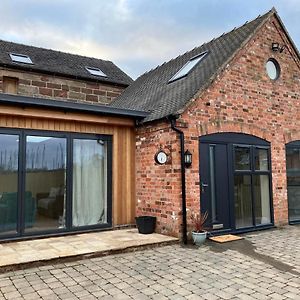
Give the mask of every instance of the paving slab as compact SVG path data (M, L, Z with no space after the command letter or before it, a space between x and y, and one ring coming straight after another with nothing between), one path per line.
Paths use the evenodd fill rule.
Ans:
M164 245L178 242L177 238L167 236L155 233L151 234L139 234L137 229L125 229L119 230L87 233L65 236L46 238L30 240L4 243L0 244L0 273L12 269L35 265L39 262L43 263L66 258L79 258L105 255L113 253L127 251L149 246Z
M160 247L146 248L141 250L69 261L63 260L58 263L7 272L0 275L0 299L90 299L183 299L259 299L300 299L299 247L300 243L300 225L298 226L288 226L282 229L270 230L246 234L243 240L224 244L219 244L207 241L199 248L191 245L185 246L178 243Z

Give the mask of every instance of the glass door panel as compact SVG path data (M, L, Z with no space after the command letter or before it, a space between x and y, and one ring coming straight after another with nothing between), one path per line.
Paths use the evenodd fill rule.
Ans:
M250 162L250 148L248 147L240 147L236 146L235 149L234 153L235 155L234 159L235 163L235 170L250 170L251 167Z
M269 175L254 175L253 178L253 185L255 204L255 221L256 225L268 224L271 223L270 197L269 179Z
M17 233L18 213L18 180L19 158L19 135L14 135L0 134L0 234L9 234L11 235Z
M210 180L210 184L211 188L210 188L211 208L211 222L214 224L217 220L217 214L216 187L216 183L215 164L215 147L214 145L210 145L209 148L209 164Z
M289 214L289 221L291 222L300 221L300 141L292 143L296 145L287 147L286 152L287 179L288 200Z
M268 149L255 149L255 170L260 171L267 171L269 170Z
M249 227L253 226L252 206L251 185L251 175L234 175L234 193L235 215L235 221L237 229L242 228Z
M58 137L36 136L26 136L26 162L24 206L25 232L45 231L65 228L66 186L66 139Z
M73 139L73 192L72 213L73 227L94 225L107 223L107 142L101 140L77 139Z

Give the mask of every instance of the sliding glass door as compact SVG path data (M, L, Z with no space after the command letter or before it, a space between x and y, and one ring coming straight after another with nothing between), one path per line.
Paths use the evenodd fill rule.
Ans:
M18 229L18 192L19 150L19 135L5 134L0 134L0 235L7 234L16 234Z
M25 207L24 211L25 215L25 232L38 231L43 231L55 229L61 229L65 228L66 172L66 138L56 137L27 135L26 138L26 162L25 185L25 196L24 194Z
M112 162L112 141L110 136L100 135L18 130L0 131L0 238L15 236L42 235L90 229L111 227L111 194L112 176L111 172Z
M74 227L85 226L107 223L107 144L104 140L74 139L73 142L73 193L72 218Z

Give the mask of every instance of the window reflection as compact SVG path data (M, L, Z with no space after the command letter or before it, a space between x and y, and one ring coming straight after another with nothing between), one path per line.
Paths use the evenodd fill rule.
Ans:
M252 208L251 185L251 175L236 175L234 178L234 186L235 208L235 216L236 228L240 228L249 227L253 226L252 213Z
M260 149L256 148L255 151L255 169L258 170L262 171L266 171L269 169L268 162L268 150L266 149Z
M19 139L18 135L11 135L1 134L0 137L0 234L11 234L16 233L17 229L18 200L18 175L19 153Z
M294 221L300 221L300 143L299 146L291 147L286 148L286 155L287 177L288 200L289 214L289 220L293 222Z
M27 136L26 141L26 176L25 181L26 185L25 202L25 230L30 231L47 230L65 228L65 206L66 158L66 138L61 138L38 136Z
M235 170L250 170L251 166L250 165L250 148L244 147L235 147Z

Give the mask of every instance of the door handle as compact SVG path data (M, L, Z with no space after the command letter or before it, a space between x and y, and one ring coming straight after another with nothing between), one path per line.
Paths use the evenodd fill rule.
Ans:
M209 184L201 182L201 192L205 192L205 188L209 186L207 185Z

